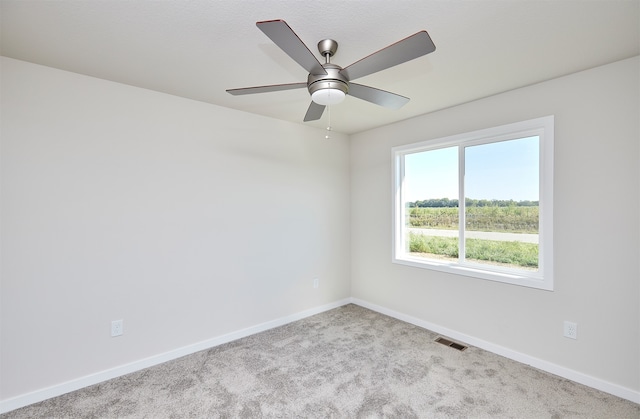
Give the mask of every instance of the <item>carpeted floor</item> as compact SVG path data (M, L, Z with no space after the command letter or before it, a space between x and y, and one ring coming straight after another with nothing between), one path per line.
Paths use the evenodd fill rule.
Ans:
M640 405L624 400L473 347L461 352L435 342L437 334L355 305L348 305L330 311L157 366L7 413L2 418L256 418L298 418L329 417L336 418L417 417L442 418L640 418Z

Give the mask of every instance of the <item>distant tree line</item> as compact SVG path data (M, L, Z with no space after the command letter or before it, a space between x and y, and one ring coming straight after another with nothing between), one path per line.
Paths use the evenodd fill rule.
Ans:
M476 199L466 198L465 203L466 207L536 207L539 205L539 201L535 201L525 200L521 201L507 200L496 200ZM420 200L413 202L409 202L405 205L409 208L443 208L447 207L449 208L458 207L459 202L458 199L440 198L442 199L436 199Z

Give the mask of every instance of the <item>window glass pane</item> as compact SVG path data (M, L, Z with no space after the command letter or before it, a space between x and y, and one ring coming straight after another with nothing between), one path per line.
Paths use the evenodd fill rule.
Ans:
M432 259L458 260L458 228L459 222L458 199L458 146L409 154L405 155L405 177L403 194L405 213L405 238L404 248L411 256Z
M465 260L469 262L501 266L511 268L538 271L538 236L539 170L539 136L465 147L465 153Z

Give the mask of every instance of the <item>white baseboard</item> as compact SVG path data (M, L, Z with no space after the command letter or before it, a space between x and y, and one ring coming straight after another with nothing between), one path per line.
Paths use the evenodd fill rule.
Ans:
M352 299L346 299L338 301L253 326L237 331L180 348L113 368L22 395L0 401L0 414L5 413L38 402L74 391L159 364L210 348L248 336L258 333L318 314L350 303Z
M462 342L491 352L570 380L616 396L640 404L640 392L615 384L572 370L568 368L515 351L438 325L365 301L355 298L351 298L352 303L406 322Z

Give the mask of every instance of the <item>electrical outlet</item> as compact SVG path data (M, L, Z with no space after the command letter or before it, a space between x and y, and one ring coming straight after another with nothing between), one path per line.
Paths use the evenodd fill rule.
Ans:
M111 337L115 337L123 335L123 320L115 320L111 322Z
M564 336L568 338L575 339L577 339L577 324L573 322L565 321L564 322Z
M314 278L313 281L313 288L318 288L319 286L319 278Z

